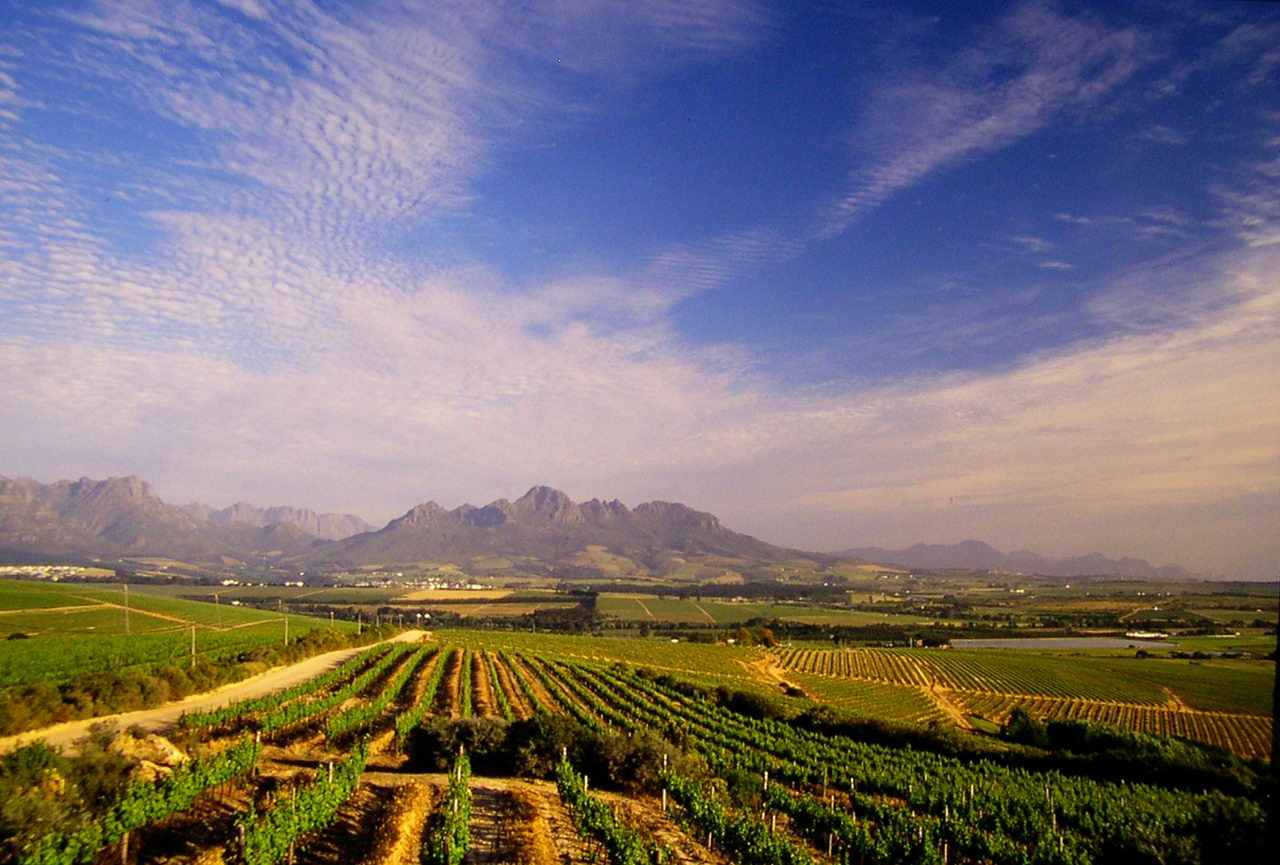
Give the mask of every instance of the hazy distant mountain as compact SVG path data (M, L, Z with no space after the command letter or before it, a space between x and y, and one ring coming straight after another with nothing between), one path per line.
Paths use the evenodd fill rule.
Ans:
M0 478L0 556L8 558L66 556L85 557L112 557L126 554L164 556L209 561L227 555L274 552L296 555L310 549L316 539L293 526L279 525L264 528L237 523L215 524L159 499L150 485L135 476L97 481L87 478L44 485L30 479Z
M839 555L854 556L915 569L970 569L1057 576L1113 575L1149 579L1189 579L1197 576L1183 568L1171 565L1155 566L1140 558L1111 559L1096 553L1076 557L1050 558L1025 550L1004 554L982 541L969 540L950 545L933 545L918 543L904 550L891 550L878 547L864 547L847 550Z
M259 508L244 501L220 510L200 503L183 504L182 509L202 520L217 523L240 523L261 528L282 524L290 524L317 538L329 540L335 540L370 531L376 528L359 517L351 514L317 513L309 509L282 506Z
M693 510L682 504L654 501L631 509L617 500L606 502L596 499L576 504L564 493L545 486L535 486L513 503L503 498L481 507L466 504L450 511L433 502L417 505L382 529L318 546L310 557L313 561L360 563L459 560L485 555L528 556L552 563L594 545L639 562L653 562L664 553L673 553L786 562L799 554L724 528L714 515Z

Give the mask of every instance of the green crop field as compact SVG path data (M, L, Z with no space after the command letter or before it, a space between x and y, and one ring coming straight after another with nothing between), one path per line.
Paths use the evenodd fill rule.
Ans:
M755 619L792 621L807 624L851 627L880 624L910 625L932 622L931 618L903 614L862 612L810 605L670 597L644 594L603 593L597 597L597 613L626 621L732 626Z
M197 656L218 657L264 645L284 643L285 621L278 613L150 595L130 589L126 620L125 593L122 586L95 586L80 584L34 584L5 580L0 584L0 643L0 688L35 683L58 683L79 675L104 671L119 671L190 658L193 628ZM330 627L330 621L292 614L289 618L289 636L294 639L317 627ZM354 631L354 623L338 622L333 625L341 631Z
M869 717L917 723L926 723L944 720L945 714L918 687L836 677L799 673L791 677L805 692L819 702Z
M1140 659L1121 659L1089 659L1089 666L1103 676L1109 675L1153 683L1170 689L1190 707L1204 711L1236 712L1262 715L1271 714L1272 690L1275 677L1275 663L1266 661L1222 660Z

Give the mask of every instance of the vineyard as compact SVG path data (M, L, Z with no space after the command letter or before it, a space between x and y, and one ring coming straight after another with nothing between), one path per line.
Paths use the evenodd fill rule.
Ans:
M30 826L9 841L19 865L84 865L108 858L130 865L176 861L306 865L491 862L572 863L856 863L860 865L1138 862L1176 850L1181 862L1250 861L1262 840L1265 811L1259 800L1236 792L1112 780L1020 766L1016 759L956 756L822 731L737 710L712 692L655 665L623 664L598 655L596 641L461 633L446 639L377 644L307 681L281 691L183 717L172 736L192 757L158 780L130 782L107 807L90 808L53 832ZM901 713L937 720L919 677L931 668L920 656L871 653L872 658L783 656L846 673L796 673L797 681L869 685L867 705L901 698ZM670 663L676 658L665 645L618 640L616 649ZM863 682L847 673L877 662L904 678L903 682ZM705 658L742 674L737 653L716 658L709 646L683 663ZM965 708L993 716L1009 710L994 695ZM1000 675L958 665L949 668L953 677ZM6 756L3 771L16 773L24 761ZM1076 705L1080 699L1038 696L1041 701Z
M945 717L947 708L1003 725L1018 706L1039 718L1100 721L1138 731L1198 740L1247 757L1269 758L1271 746L1271 719L1267 712L1274 666L1230 667L1203 671L1201 667L1164 661L1134 661L1124 668L1116 658L1068 658L1009 652L990 653L894 649L777 649L776 658L810 694L844 708L895 719L922 722ZM1207 687L1208 677L1217 678L1217 688ZM919 701L930 701L932 711Z

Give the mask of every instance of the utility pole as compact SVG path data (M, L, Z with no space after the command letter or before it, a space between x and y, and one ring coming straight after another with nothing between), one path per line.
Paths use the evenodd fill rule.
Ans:
M191 657L191 666L194 667L196 652L196 627L192 623L191 628L190 653Z

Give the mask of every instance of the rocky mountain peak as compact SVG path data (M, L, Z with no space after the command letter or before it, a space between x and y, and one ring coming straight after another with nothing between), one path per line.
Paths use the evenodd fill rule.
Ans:
M546 521L576 522L581 520L581 514L577 506L565 493L547 486L540 485L532 488L512 504L510 510L513 517Z
M448 517L450 512L432 500L422 504L416 505L402 516L390 522L386 528L401 527L420 527L433 525Z

